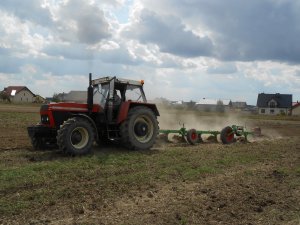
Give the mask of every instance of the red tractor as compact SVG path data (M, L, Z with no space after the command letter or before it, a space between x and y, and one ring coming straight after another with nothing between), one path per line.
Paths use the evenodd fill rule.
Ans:
M144 81L136 81L111 77L106 77L93 80L91 73L89 76L89 86L87 92L87 104L82 104L69 102L51 103L46 105L42 105L40 109L41 121L38 125L27 127L34 149L42 149L57 146L62 152L72 155L82 155L91 152L92 148L94 142L100 142L119 141L125 148L140 150L149 149L154 145L158 132L158 124L157 117L159 113L155 104L147 103L143 88Z

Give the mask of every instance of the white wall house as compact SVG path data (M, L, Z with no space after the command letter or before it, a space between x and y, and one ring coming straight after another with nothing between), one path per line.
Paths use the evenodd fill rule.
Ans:
M300 102L295 102L297 103L293 104L292 111L292 115L299 116L300 116Z
M292 95L290 94L280 94L278 93L274 94L270 94L260 93L258 96L257 102L258 112L259 114L272 115L288 115L292 107Z
M35 101L35 95L25 86L9 86L3 90L10 98L11 103L12 102L19 103L31 103Z

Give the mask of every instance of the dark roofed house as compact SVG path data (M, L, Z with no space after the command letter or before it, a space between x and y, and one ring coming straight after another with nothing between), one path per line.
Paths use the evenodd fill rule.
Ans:
M18 102L31 103L35 101L35 95L25 86L9 86L5 88L4 88L3 92L7 94L9 97L11 102Z
M259 93L258 96L257 102L258 112L260 114L274 115L283 114L287 115L290 111L292 107L292 95L290 94L281 94L277 93L275 94L271 94Z

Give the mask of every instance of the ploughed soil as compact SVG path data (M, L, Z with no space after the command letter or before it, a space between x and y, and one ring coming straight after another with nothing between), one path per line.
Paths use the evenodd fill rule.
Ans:
M95 146L93 154L81 157L66 157L57 150L45 151L33 151L27 134L26 127L39 121L38 107L29 107L5 105L0 105L0 224L199 224L291 224L300 225L300 118L292 117L256 117L234 115L229 117L239 117L239 121L252 127L261 126L263 136L256 139L250 138L249 142L239 141L231 145L225 145L211 141L191 146L185 143L157 143L153 149L144 152L130 151L118 146ZM216 115L193 115L193 118L203 121L215 120ZM217 115L223 121L227 121L228 116ZM166 117L176 117L173 112L169 115L164 111ZM167 125L160 121L161 127Z

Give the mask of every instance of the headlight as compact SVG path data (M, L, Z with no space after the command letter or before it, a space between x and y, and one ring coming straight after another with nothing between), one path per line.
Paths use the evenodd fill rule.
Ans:
M49 124L50 123L48 115L41 115L41 122L45 124Z

